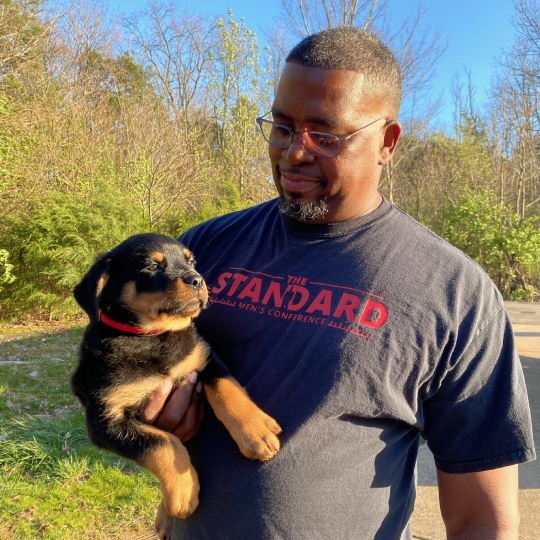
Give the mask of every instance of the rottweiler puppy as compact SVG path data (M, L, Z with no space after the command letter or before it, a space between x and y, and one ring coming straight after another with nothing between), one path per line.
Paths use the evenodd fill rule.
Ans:
M74 297L90 318L80 349L79 364L71 379L72 390L84 406L88 433L94 444L137 462L158 477L163 497L156 517L156 529L161 540L170 538L174 515L184 519L195 510L198 504L199 482L187 451L178 438L153 426L142 423L138 418L149 396L166 377L173 377L176 386L191 371L200 372L207 398L217 417L226 427L244 455L250 459L268 460L276 454L280 446L277 435L281 430L278 424L254 404L223 363L213 356L209 347L197 333L192 321L207 305L208 293L204 279L195 270L195 261L190 251L176 240L159 234L139 234L129 238L107 253L101 254L79 284L74 288Z

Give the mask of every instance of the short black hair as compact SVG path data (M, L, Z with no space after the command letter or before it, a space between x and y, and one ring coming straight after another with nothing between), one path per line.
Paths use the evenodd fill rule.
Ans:
M308 67L355 71L364 75L366 83L366 92L372 96L380 96L388 109L397 116L401 100L401 75L396 59L390 50L382 41L366 30L352 27L339 27L321 31L306 37L292 49L286 59L286 63L295 63Z

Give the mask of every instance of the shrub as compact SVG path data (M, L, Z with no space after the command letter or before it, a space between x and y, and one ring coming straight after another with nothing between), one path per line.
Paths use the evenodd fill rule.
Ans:
M131 234L141 232L138 207L112 186L104 186L94 195L92 206L71 193L53 191L41 199L30 202L28 215L21 213L4 221L3 246L12 254L13 274L17 279L0 291L1 315L11 318L24 314L41 315L47 313L50 320L56 311L68 316L79 312L70 292L93 262L99 252L107 251Z
M540 232L536 226L539 220L535 218L520 220L519 215L508 206L498 201L494 192L482 191L473 194L464 195L458 204L448 211L443 221L441 235L480 264L494 281L501 292L508 299L522 300L532 298L539 293L537 288L540 277Z

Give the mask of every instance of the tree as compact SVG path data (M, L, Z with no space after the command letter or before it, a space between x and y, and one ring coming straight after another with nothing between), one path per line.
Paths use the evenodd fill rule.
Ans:
M244 21L236 22L230 10L226 20L220 19L218 23L219 35L219 43L213 56L213 78L212 82L214 110L216 121L217 140L220 153L219 159L223 161L225 177L236 180L239 193L243 206L261 202L271 197L271 186L264 171L266 160L266 145L256 128L255 119L262 111L266 112L270 106L270 87L265 70L260 67L259 49L256 35L246 27Z
M0 80L13 75L26 63L31 62L40 56L41 49L52 28L59 19L58 15L52 16L48 21L45 15L44 2L40 0L3 0L0 6Z
M506 51L498 61L498 69L493 82L491 95L493 142L501 161L501 191L506 198L512 197L514 207L522 220L528 215L536 215L540 210L540 161L538 157L540 122L540 7L536 1L518 0L515 4L516 14L512 21L516 32L515 42L509 51Z
M210 75L211 52L215 46L215 32L216 24L214 20L186 12L180 13L172 4L166 5L151 1L146 8L129 16L122 17L122 22L130 49L139 63L153 74L155 84L158 92L166 102L179 125L204 120L208 111L208 98Z

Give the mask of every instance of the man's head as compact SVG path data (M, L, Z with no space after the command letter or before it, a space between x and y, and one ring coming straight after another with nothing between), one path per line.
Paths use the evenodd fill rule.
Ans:
M297 132L288 148L269 147L275 183L282 198L282 210L303 221L326 222L347 220L368 213L380 204L381 199L377 189L382 167L391 157L402 129L397 121L401 92L400 74L395 60L388 48L368 32L353 28L338 28L321 32L303 39L290 53L277 90L272 110L273 120ZM309 152L313 148L305 132L313 131L338 135L349 135L367 125L347 140L341 139L339 153L334 157L320 157Z
M352 27L340 27L322 31L307 37L292 49L285 62L298 64L307 67L335 70L352 71L362 75L364 79L363 91L370 99L379 101L384 117L397 118L401 100L401 74L395 58L389 49L377 38L367 31Z

